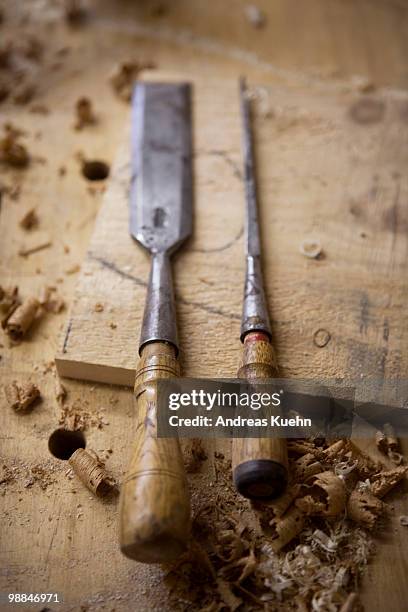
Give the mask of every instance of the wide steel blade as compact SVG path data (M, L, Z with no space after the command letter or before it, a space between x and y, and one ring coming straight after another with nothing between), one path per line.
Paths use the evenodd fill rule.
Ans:
M153 253L174 251L190 234L192 227L191 113L191 94L190 85L185 83L172 84L168 83L138 83L134 88L132 116L132 176L130 202L130 232L133 238Z

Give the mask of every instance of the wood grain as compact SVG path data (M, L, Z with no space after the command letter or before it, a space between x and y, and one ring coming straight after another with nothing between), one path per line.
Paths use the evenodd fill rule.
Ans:
M150 563L161 563L173 561L186 550L190 534L190 505L188 487L178 438L157 438L157 380L178 376L180 372L174 347L162 342L152 342L143 348L137 371L134 391L137 425L132 457L121 488L121 497L119 513L121 551L127 556L135 560Z
M244 271L242 261L243 192L240 177L240 132L235 84L240 73L271 92L271 117L255 121L267 296L274 322L274 341L282 376L310 377L351 375L363 378L405 378L407 370L407 195L407 85L408 11L403 0L258 0L268 19L264 30L254 30L244 17L245 0L210 3L204 0L175 0L161 19L152 17L150 2L89 1L91 16L84 26L71 29L60 15L59 3L0 2L5 14L1 34L19 43L34 33L47 46L36 76L37 97L30 106L15 106L10 99L1 104L2 120L9 120L27 132L23 139L34 159L24 172L2 167L1 183L20 190L20 201L3 193L0 216L1 284L17 283L23 296L36 295L45 284L53 284L71 307L79 274L73 272L84 260L105 184L90 184L81 175L76 153L112 164L124 142L129 108L113 94L108 77L117 61L153 61L164 72L197 78L195 124L196 170L195 235L175 261L183 371L186 376L234 376L241 349L238 337ZM14 471L15 480L1 485L1 592L62 592L65 601L57 609L66 612L86 607L90 611L174 610L180 607L160 569L132 562L119 553L116 504L96 500L82 484L69 476L67 463L49 455L47 438L59 426L60 410L54 396L54 378L49 366L60 346L58 338L66 329L66 312L41 319L21 345L10 347L2 336L0 371L2 382L33 380L41 389L43 400L33 413L16 417L0 393L2 463ZM66 379L67 403L92 416L105 415L102 428L89 424L85 432L88 448L109 456L106 467L120 482L128 463L136 429L132 390ZM361 598L366 610L405 612L407 599L408 531L397 518L408 513L407 497L397 491L389 497L394 510L376 545L376 552L363 581ZM131 370L136 364L139 319L149 267L147 257L136 248L120 282L135 286L125 312L132 334L121 347L132 353ZM356 73L375 86L372 95L386 104L380 122L360 125L350 118L349 109L364 97L351 79ZM34 207L53 245L24 259L17 253L28 241L18 222L30 207ZM100 123L80 131L73 130L75 104L81 96L91 97ZM210 458L200 474L190 475L193 503L199 503L215 478ZM320 238L325 258L307 261L297 252L302 241L312 235ZM31 469L39 465L47 472L49 484L31 483ZM313 336L320 327L330 332L330 341L322 348L314 345ZM51 111L43 116L29 111L36 101ZM111 243L103 243L97 255L110 259ZM218 440L216 449L230 459L230 446ZM117 291L118 273L110 270L108 283ZM100 352L115 350L114 335L110 344L100 343ZM94 325L92 294L89 300L89 326ZM115 311L111 314L121 337L121 322Z

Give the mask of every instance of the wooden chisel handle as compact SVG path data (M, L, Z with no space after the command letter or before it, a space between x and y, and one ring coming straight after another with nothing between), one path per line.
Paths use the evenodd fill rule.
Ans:
M232 455L233 479L238 492L248 499L259 500L266 500L278 497L286 487L288 475L288 465L286 439L270 438L237 438L233 440ZM277 369L273 347L268 336L261 332L251 332L245 335L242 359L238 372L238 377L253 382L259 379L264 379L276 377Z
M157 379L179 376L179 365L172 345L161 342L153 342L143 347L137 371L134 391L137 404L137 425L135 446L129 468L121 489L120 516L120 543L122 552L127 556L138 561L149 563L164 563L175 559L186 549L190 534L190 505L188 487L179 442L177 438L157 438Z

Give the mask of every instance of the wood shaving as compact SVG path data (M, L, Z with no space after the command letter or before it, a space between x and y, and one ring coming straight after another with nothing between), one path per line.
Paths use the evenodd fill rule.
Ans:
M172 593L170 597L174 605L184 599L189 601L191 606L201 610L217 610L240 604L242 609L255 610L260 609L275 610L297 608L301 610L338 610L346 601L350 591L354 592L372 551L371 539L364 530L341 515L329 518L305 516L288 497L279 509L279 503L254 504L255 514L246 501L236 493L231 480L230 463L217 451L214 455L215 480L218 486L203 486L197 495L192 497L193 515L193 542L190 553L170 571ZM330 466L324 459L324 454L330 446L324 440L314 443L309 440L292 440L288 443L290 460L293 461L293 454L298 458L302 446L312 456L321 458L327 472ZM334 467L339 461L349 461L344 454L350 450L348 443L335 445L339 452L335 454L332 447L326 454ZM299 481L290 485L296 493L306 483ZM220 589L217 579L223 579ZM205 474L199 474L199 478L206 478Z
M65 274L70 275L72 275L77 273L80 271L80 267L78 264L74 264L65 270Z
M301 254L308 258L312 259L316 259L320 257L322 253L322 247L320 241L316 239L305 239L301 244L299 248Z
M2 328L4 329L8 320L20 303L18 292L18 287L14 286L7 288L0 286L0 302L1 324Z
M382 514L384 510L384 504L370 492L356 487L350 496L347 505L347 515L350 519L368 529L373 529L378 519Z
M33 407L34 402L41 397L40 391L34 383L30 382L22 384L18 384L15 380L13 383L5 386L5 393L6 399L10 407L14 409L17 412L26 412Z
M74 472L85 486L93 493L100 497L104 497L116 490L116 484L114 480L106 471L103 464L100 460L96 453L80 448L74 452L68 461Z
M37 226L39 222L38 216L36 212L35 208L31 208L25 213L21 219L20 218L19 224L22 228L26 230L30 230Z
M12 313L7 319L4 325L5 330L12 340L19 341L23 338L34 322L39 312L39 301L33 297L29 297L24 300Z
M311 485L306 489L307 493L305 496L297 499L295 504L305 515L318 515L326 517L333 517L342 515L346 505L346 490L343 480L330 471L326 471L315 476L311 481Z
M297 506L293 506L281 517L273 519L270 523L271 532L270 541L271 546L274 552L278 552L296 537L302 530L305 524L305 516Z
M18 141L22 131L17 129L10 124L5 124L3 137L0 140L0 162L12 167L19 168L26 168L30 162L30 156L25 146Z
M348 596L346 600L342 606L340 610L340 612L352 612L356 610L358 607L361 611L363 609L362 608L358 600L358 595L353 592L348 595Z
M80 130L84 127L88 125L95 125L97 122L97 118L94 112L92 103L90 99L86 97L82 97L77 100L75 107L76 118L75 129Z
M65 402L67 395L67 391L65 387L62 383L59 377L57 375L55 382L55 396L59 404L62 406Z
M382 471L376 474L372 477L371 486L371 490L373 495L381 499L386 495L406 476L408 469L406 466L401 466L396 468L392 470Z
M116 66L110 78L110 82L115 92L119 98L126 102L130 102L135 82L141 72L148 69L153 69L157 66L150 62L124 61Z
M58 295L55 287L51 286L43 287L40 293L39 300L40 304L45 311L55 314L57 314L63 311L65 307L65 302L63 298Z
M331 334L325 329L321 328L317 330L316 330L313 335L313 342L315 346L319 348L323 348L328 344L331 339Z
M94 305L94 312L103 312L104 310L104 305L102 303L98 302Z
M395 455L397 452L399 447L399 443L395 433L394 429L391 424L387 423L383 427L383 431L377 431L375 436L376 442L377 447L382 453L388 455L391 459L393 454L395 459L399 460L399 455Z
M307 453L298 459L292 464L292 468L293 478L297 481L306 481L317 473L325 471L322 465L318 460L317 462L313 453Z
M276 499L268 502L252 502L253 508L256 510L265 512L266 507L271 511L272 517L282 517L289 507L299 495L301 490L301 484L294 484L287 487L286 491L280 496Z

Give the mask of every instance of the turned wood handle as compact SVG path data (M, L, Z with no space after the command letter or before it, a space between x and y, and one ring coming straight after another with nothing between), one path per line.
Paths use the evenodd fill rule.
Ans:
M134 391L137 404L137 422L136 439L132 457L127 474L121 488L120 513L120 544L122 552L127 556L138 561L149 563L164 563L175 559L186 549L190 533L190 507L188 487L179 442L177 438L157 438L157 379L179 376L179 367L174 347L163 342L155 342L146 345L143 349L137 371Z
M288 477L288 465L286 439L274 438L235 438L232 444L232 462L234 483L239 493L250 500L273 499L279 496L285 489ZM260 332L251 332L245 335L242 359L238 372L238 377L254 382L258 379L267 379L277 376L277 367L273 347L268 336Z

